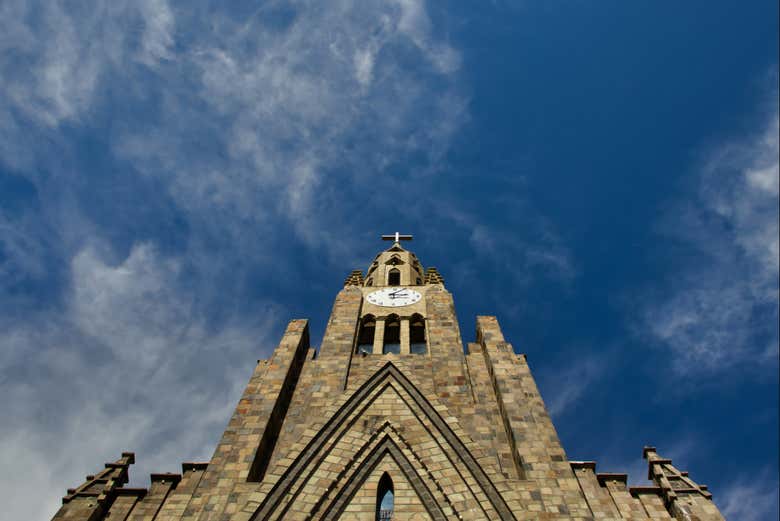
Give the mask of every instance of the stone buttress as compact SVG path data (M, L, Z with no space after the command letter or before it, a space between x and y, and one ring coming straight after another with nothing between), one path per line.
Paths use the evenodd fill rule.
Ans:
M375 520L632 520L665 519L712 521L723 520L708 491L647 446L644 451L653 485L628 488L626 474L596 472L596 463L569 461L525 359L505 339L495 316L477 316L475 339L464 349L453 299L436 268L424 269L415 255L396 242L376 257L365 274L354 270L337 293L319 351L310 346L307 320L291 320L270 359L259 361L209 462L183 464L181 474L152 474L149 489L124 487L134 456L129 452L67 493L54 520L124 521Z

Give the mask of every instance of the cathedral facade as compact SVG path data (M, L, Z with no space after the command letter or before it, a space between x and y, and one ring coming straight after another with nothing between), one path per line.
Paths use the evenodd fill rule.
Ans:
M653 486L628 487L626 474L596 472L596 462L568 460L525 359L505 340L495 316L477 316L475 338L464 349L453 300L436 268L424 269L417 257L401 245L405 236L394 235L390 248L378 254L365 273L353 270L336 297L319 351L310 346L307 320L292 320L271 357L258 363L209 462L183 463L181 473L152 474L149 489L125 487L134 453L126 453L74 489L69 489L54 520L126 521L397 520L723 520L708 491L650 447L643 448Z

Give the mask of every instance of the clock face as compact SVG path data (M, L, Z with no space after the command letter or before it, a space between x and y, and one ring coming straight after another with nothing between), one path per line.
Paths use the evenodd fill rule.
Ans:
M411 289L400 287L390 287L378 290L368 294L366 298L368 302L379 306L388 307L400 307L413 304L421 300L422 296L419 292Z

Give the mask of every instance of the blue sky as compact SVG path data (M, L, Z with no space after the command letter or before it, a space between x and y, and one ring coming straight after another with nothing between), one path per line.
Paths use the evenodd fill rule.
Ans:
M597 459L601 471L627 471L635 484L646 476L640 448L649 443L710 489L729 519L766 520L778 518L778 8L773 1L735 2L511 1L435 3L420 0L311 2L124 0L81 2L4 0L0 5L0 331L0 453L4 509L14 518L49 519L65 491L125 449L137 452L133 481L143 485L152 471L177 471L181 461L208 459L257 358L269 356L289 318L309 317L315 342L321 337L334 295L351 269L364 268L382 245L379 233L415 233L413 248L426 266L438 266L455 298L465 343L474 339L474 315L496 314L515 350L526 353L570 459Z

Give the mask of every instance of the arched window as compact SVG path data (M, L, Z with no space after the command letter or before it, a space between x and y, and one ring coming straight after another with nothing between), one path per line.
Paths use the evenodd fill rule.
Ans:
M418 314L414 314L410 321L410 353L415 354L427 354L427 347L425 333L425 322L423 317Z
M373 315L367 315L362 319L358 335L357 350L357 354L371 354L373 351L373 346L375 334L375 329L376 323Z
M392 479L386 471L380 478L377 489L376 516L376 521L391 521L393 517L394 505L394 491Z
M416 284L418 285L422 285L422 278L418 277L416 279Z
M388 278L388 286L396 286L400 285L400 271L396 268L394 268L389 271Z
M396 354L400 354L400 318L396 315L389 315L385 321L384 339L383 348L383 354L393 353Z
M369 278L366 283L366 286L372 286L373 284L373 278Z

